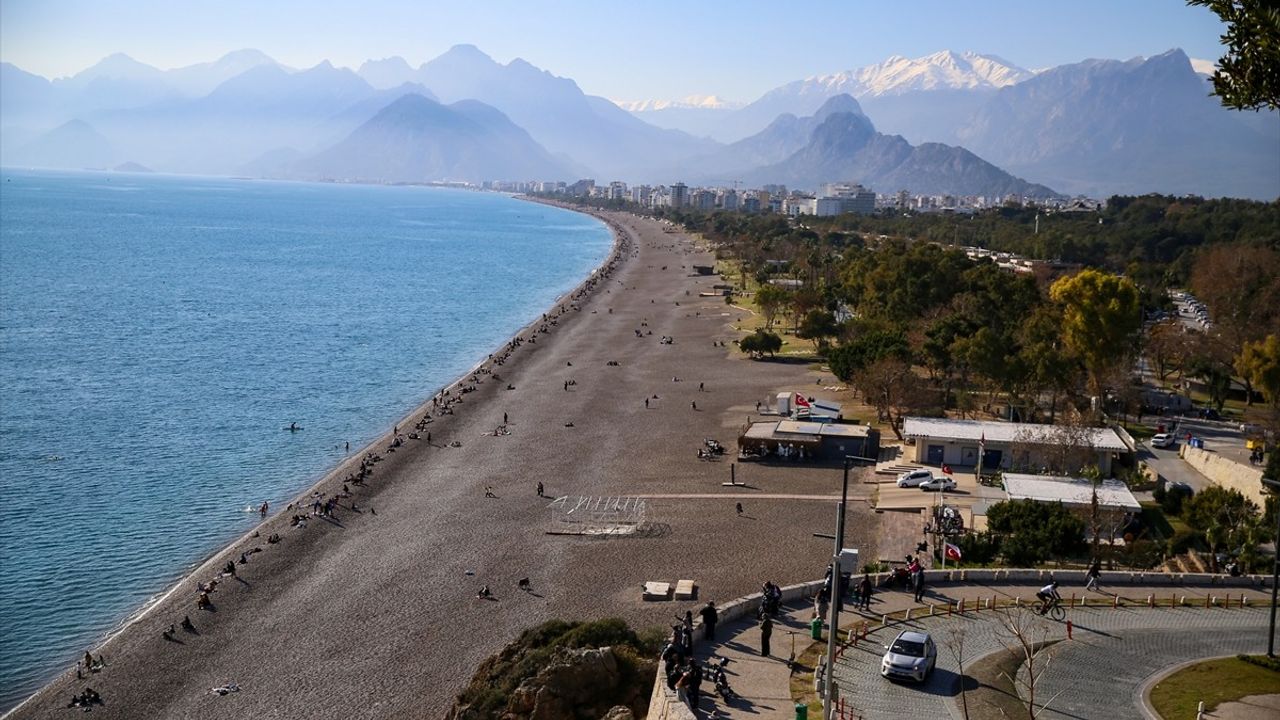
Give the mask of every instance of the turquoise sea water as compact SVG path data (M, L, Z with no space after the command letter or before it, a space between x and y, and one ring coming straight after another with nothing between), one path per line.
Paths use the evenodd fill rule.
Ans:
M493 194L431 188L285 183L161 176L0 170L0 493L0 711L15 704L214 550L252 526L260 502L280 506L344 457L343 442L355 452L432 393L466 371L589 274L606 256L612 239L604 225L586 216ZM293 421L306 429L295 434L283 430Z

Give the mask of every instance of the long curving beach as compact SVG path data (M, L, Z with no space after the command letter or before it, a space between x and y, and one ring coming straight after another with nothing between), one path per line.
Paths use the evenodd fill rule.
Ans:
M507 346L448 390L449 415L428 403L397 425L401 444L392 451L392 433L357 453L288 508L278 508L256 529L207 561L138 619L91 653L105 658L106 668L77 679L74 666L13 712L13 718L62 717L69 697L89 686L103 697L95 716L130 718L359 717L441 717L479 662L526 628L544 620L620 616L640 626L666 623L691 603L640 601L640 586L647 580L695 579L700 602L727 600L757 590L765 579L785 584L819 577L832 547L813 532L831 532L841 471L827 467L738 465L738 480L749 486L728 488L729 460L705 462L695 456L704 438L713 437L730 447L758 402L784 390L808 390L831 379L803 364L751 362L731 345L742 313L715 297L698 297L719 278L693 275L690 266L714 261L684 236L652 220L621 213L601 213L618 237L614 254L595 275ZM541 481L548 496L645 496L649 527L634 537L594 538L550 534L553 513L534 490ZM849 516L846 545L870 549L875 536L873 515L855 510ZM197 610L198 586L218 577L223 566L255 548L233 577L219 578L210 609ZM292 515L311 515L312 501L338 499L332 518L308 517L304 528L292 525ZM368 451L381 456L364 484L345 483ZM196 632L178 628L171 641L161 634L188 615ZM495 599L477 600L480 586L489 585ZM220 695L210 690L231 685L239 690ZM533 592L516 588L527 576Z

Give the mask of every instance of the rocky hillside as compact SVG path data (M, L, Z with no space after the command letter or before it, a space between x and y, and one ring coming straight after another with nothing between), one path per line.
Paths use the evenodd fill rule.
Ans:
M643 640L619 618L582 623L553 620L526 631L515 641L482 663L447 715L447 720L478 720L489 718L508 720L583 720L644 718L656 673L657 639Z

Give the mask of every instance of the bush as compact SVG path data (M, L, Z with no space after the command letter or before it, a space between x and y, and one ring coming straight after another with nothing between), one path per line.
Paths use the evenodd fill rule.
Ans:
M1244 662L1268 669L1273 671L1280 672L1280 658L1271 658L1264 655L1252 655L1238 654L1237 658Z
M1183 529L1176 531L1173 537L1168 541L1167 554L1171 556L1186 553L1190 548L1201 546L1203 539L1202 534L1196 531Z
M1169 515L1181 515L1185 501L1192 496L1192 491L1188 488L1180 486L1171 486L1161 492L1160 497L1156 497L1154 492L1153 496L1160 504L1163 511Z
M982 532L980 533L970 533L960 537L957 543L961 550L963 561L966 564L986 565L992 562L1000 551L1000 540L990 532Z
M989 530L1001 538L1001 553L1011 566L1033 566L1052 558L1061 558L1082 552L1088 547L1084 539L1085 524L1082 519L1059 503L1042 503L1031 500L997 502L989 508L987 517Z

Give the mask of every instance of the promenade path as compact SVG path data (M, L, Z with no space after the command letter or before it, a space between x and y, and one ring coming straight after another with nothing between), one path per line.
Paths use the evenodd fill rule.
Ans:
M1046 718L1143 718L1140 698L1144 682L1189 659L1265 650L1270 595L1262 590L1228 587L1117 584L1093 593L1064 585L1059 588L1065 599L1088 597L1089 606L1069 609L1067 617L1073 624L1073 638L1056 646L1052 667L1039 686L1040 697L1055 697ZM848 604L841 616L842 632L868 624L867 639L845 648L836 663L836 678L848 718L961 718L958 666L947 644L958 627L965 627L965 666L1002 649L999 613L971 609L995 598L1001 607L1017 598L1032 601L1039 584L949 583L928 587L922 604L915 603L910 592L887 590L874 593L870 612L857 611ZM798 658L813 643L808 632L814 609L808 602L788 604L775 622L770 657L760 656L760 630L753 616L722 625L717 631L719 643L700 643L698 658L729 658L726 673L739 699L725 703L706 683L699 716L761 720L795 718L787 660L793 649ZM878 675L884 645L905 628L932 633L940 649L936 670L924 685L891 682ZM1066 623L1037 619L1037 635L1050 640L1066 638ZM886 628L879 625L885 614L901 613L912 607L913 620L892 619ZM1154 594L1166 607L1147 608L1147 595ZM966 613L945 614L963 598ZM1186 607L1167 607L1173 597L1186 598ZM1218 598L1219 606L1205 608L1206 596ZM928 606L934 604L937 614L930 618ZM1121 597L1120 607L1112 607L1117 593ZM1247 606L1239 607L1241 596L1247 598ZM1231 607L1222 607L1229 594Z

